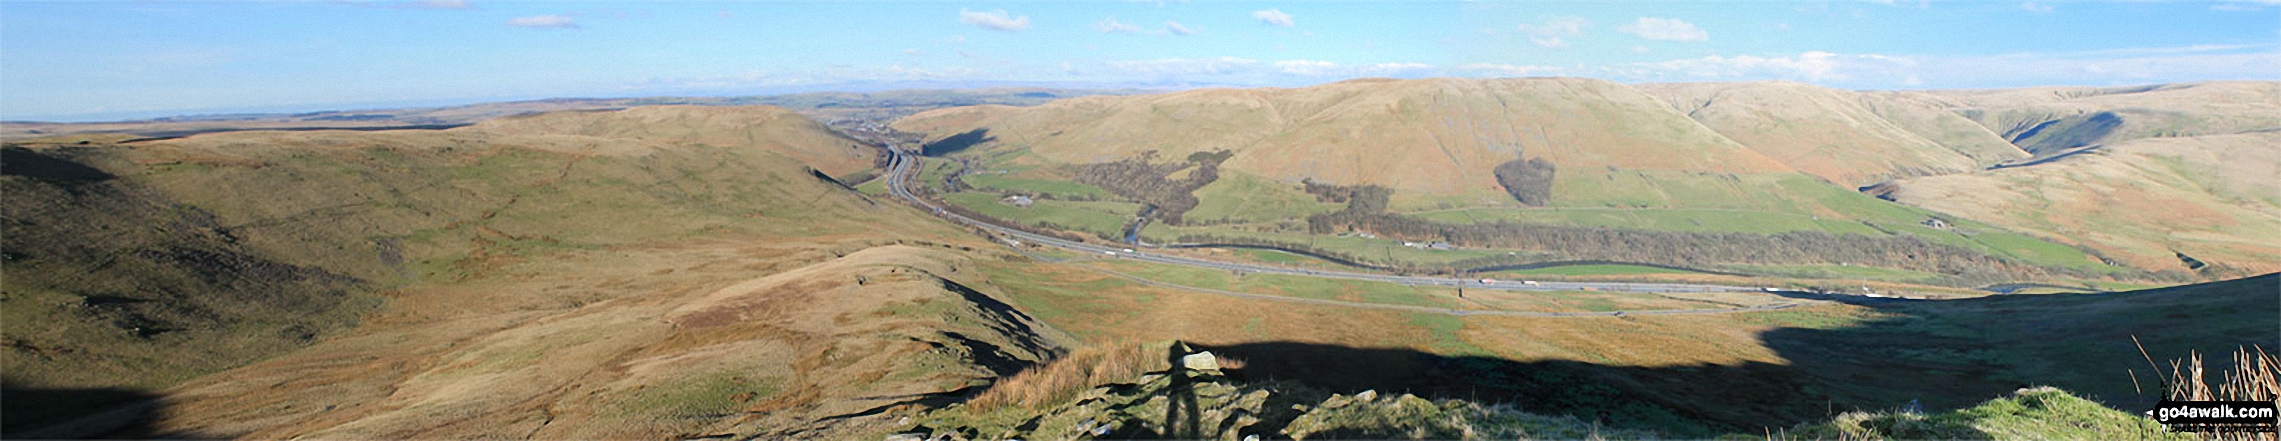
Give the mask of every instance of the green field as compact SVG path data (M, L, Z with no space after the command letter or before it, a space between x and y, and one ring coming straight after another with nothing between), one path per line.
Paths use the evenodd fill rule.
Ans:
M1194 192L1199 200L1198 206L1186 213L1185 218L1197 221L1275 222L1302 220L1313 214L1336 211L1343 207L1339 204L1318 202L1314 196L1305 193L1297 183L1283 183L1238 172L1225 172L1216 180Z
M1414 213L1415 216L1442 222L1463 224L1495 222L1499 221L1652 230L1703 232L1767 234L1795 231L1820 231L1836 234L1879 234L1876 230L1852 221L1819 218L1801 213L1707 209L1555 208L1526 209L1514 208L1473 208Z
M871 196L880 196L888 194L887 179L873 179L854 187L859 192Z
M1876 236L1903 234L2036 265L2102 272L2120 271L2101 264L2078 249L1991 226L1882 200L1799 174L1722 174L1660 170L1588 169L1559 174L1551 207L1524 207L1509 199L1396 195L1396 209L1426 220L1457 224L1504 222L1677 232L1767 234L1805 231ZM1475 249L1433 250L1405 247L1398 240L1314 235L1305 233L1307 216L1338 210L1341 204L1319 202L1297 185L1239 172L1225 172L1218 180L1195 191L1200 204L1185 214L1191 225L1151 224L1141 235L1150 242L1171 243L1186 235L1251 238L1301 244L1370 262L1433 265L1502 254L1504 250ZM1055 195L1081 199L1116 199L1102 188L1070 182L1033 165L1018 164L1028 150L1012 149L975 157L987 171L964 176L968 185L1002 194L1012 192ZM1035 225L1046 221L1088 233L1114 235L1138 206L1085 207L1043 200L1025 213L974 196L960 196L953 203L982 212ZM1787 272L1875 280L1926 282L1938 278L1922 273L1816 269ZM1936 217L1955 223L1951 228L1934 228L1923 224ZM1266 262L1294 262L1286 256L1251 255ZM1622 271L1599 275L1650 274L1654 272ZM927 171L941 172L947 161Z
M1012 178L1010 173L983 172L969 174L961 177L967 184L975 188L995 191L1001 193L1020 193L1046 195L1062 199L1074 199L1111 200L1120 198L1109 191L1097 187L1063 180Z
M1119 234L1128 220L1141 209L1139 203L1100 201L1067 201L1039 199L1029 208L1018 207L1000 201L1003 196L982 192L960 192L941 195L944 201L990 216L1035 226L1049 224L1066 229L1112 237Z

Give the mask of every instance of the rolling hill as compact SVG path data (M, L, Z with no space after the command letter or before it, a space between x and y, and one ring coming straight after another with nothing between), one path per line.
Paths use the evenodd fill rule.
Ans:
M927 148L960 183L940 190L1042 196L1057 214L1045 217L988 205L996 196L955 197L954 205L1107 237L1119 233L1113 223L1154 207L1140 238L1156 243L1205 241L1310 245L1311 251L1392 265L1442 265L1489 254L1391 252L1398 242L1449 241L1463 247L1536 254L1533 259L1649 259L1659 253L1644 251L1587 256L1519 241L1467 239L1518 235L1533 225L1543 234L1604 234L1597 229L1705 234L1822 234L1924 240L2063 274L2013 273L2010 279L2216 280L2274 269L2256 257L2280 246L2269 228L2281 220L2267 201L2271 151L2252 147L2281 124L2281 83L2215 82L2124 88L2050 88L1978 91L1852 92L1781 82L1624 85L1578 78L1521 79L1356 80L1294 89L1209 89L1157 95L1075 98L1032 107L986 106L943 109L903 118L895 128L925 134ZM1812 259L1717 258L1651 263L1741 270L1737 263L1788 275L1853 264L1924 272L1930 267L1826 256ZM1316 218L1340 215L1346 201L1314 186L1385 187L1387 203L1325 223ZM2078 170L2075 156L2105 154L2140 172ZM2171 251L2237 270L2188 276L2206 265L2182 263ZM1353 230L1389 237L1371 240L1326 235ZM1073 206L1063 200L1124 202L1138 205ZM2101 204L2050 209L2050 204Z
M774 405L827 413L894 401L855 397L942 392L998 373L1014 360L1047 358L1065 341L967 287L957 268L983 242L916 212L864 197L818 174L858 172L877 154L801 116L774 107L654 107L503 118L449 130L234 132L151 140L112 136L51 137L7 146L5 352L8 434L84 435L117 428L116 435L277 436L308 434L391 437L527 434L555 410L532 401L550 396L585 404L596 420L554 427L574 437L665 436L727 423L712 417L728 407ZM95 409L162 399L169 419L125 429L96 424L24 433ZM766 426L790 431L823 415L776 413ZM898 380L864 391L846 386L892 374ZM566 396L574 379L616 378ZM850 327L829 318L873 315L870 327ZM824 319L802 325L781 320L792 315ZM31 390L56 400L23 401ZM847 351L895 356L855 359Z
M2026 153L1972 121L1947 110L1898 97L1836 90L1795 83L1746 83L1647 84L1635 86L1666 101L1681 112L1741 144L1799 170L1842 186L1859 187L1895 177L1967 172L2002 161L2027 157Z
M1259 383L1175 383L1167 376L1071 386L1109 400L1073 406L1116 407L1135 435L1184 390L1223 422L1236 410L1292 417L1280 427L1329 436L1460 430L1585 432L1605 420L1609 434L1711 437L1823 421L1831 410L1877 410L1918 398L1937 410L1968 407L2029 383L2055 385L2109 406L2136 406L2123 366L2139 362L2127 339L2135 334L2155 357L2273 345L2276 275L2154 291L1930 301L1756 291L1686 295L1597 292L1468 292L1388 283L1226 272L1004 247L920 211L845 187L832 177L863 173L877 153L783 108L667 106L507 117L440 131L238 131L165 139L90 134L11 143L5 149L6 277L1 306L8 437L110 436L433 438L866 438L933 429L984 428L999 433L1071 428L1087 415L1055 402L984 415L967 407L1027 369L1051 370L1134 341L1180 340L1243 362L1230 377ZM1897 229L1931 214L1823 183L1697 125L1701 143L1651 144L1740 162L1795 197L1772 202L1810 213L1872 213L1872 225ZM1046 144L1011 144L1019 132L992 129L958 158L1006 173L922 176L1066 195L1069 210L1131 209L1112 192L1068 180L1071 165L1047 161ZM1293 198L1329 212L1355 204L1323 202L1232 145L1187 151L1168 182L1201 180L1204 162L1227 171L1194 194ZM1530 311L1595 312L1790 304L1781 308L1710 314L1472 316L1284 301L1275 297ZM1615 105L1576 97L1571 110L1664 112L1656 121L1695 124L1654 97L1594 82L1539 81L1485 89L1606 93ZM1360 81L1350 95L1318 97L1316 113L1340 114L1426 105L1411 98L1377 97ZM905 123L1012 120L1032 108L966 108L935 112ZM1654 169L1639 179L1728 179L1654 167L1651 157L1590 178ZM1116 276L1119 271L1256 297L1231 296ZM1046 106L1109 106L1168 97L1091 98ZM1427 216L1432 195L1410 194L1397 214ZM2000 231L1959 219L1961 238L1994 238ZM1318 412L1266 412L1262 404L1303 404ZM1555 182L1555 192L1610 187ZM1448 86L1420 81L1404 94ZM1678 209L1630 206L1634 214Z

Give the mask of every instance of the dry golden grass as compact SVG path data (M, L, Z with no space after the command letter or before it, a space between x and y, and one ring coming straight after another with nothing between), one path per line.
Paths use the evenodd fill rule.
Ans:
M1945 173L1964 172L2002 160L2026 157L2026 153L1972 122L1942 109L1874 94L1851 92L1787 82L1751 82L1743 83L1646 84L1633 86L1669 102L1673 107L1727 137L1804 172L1850 187L1872 184L1899 175L1930 171Z
M2208 380L2202 356L2199 352L2190 353L2185 359L2174 359L2169 362L2169 373L2165 383L2165 397L2170 400L2191 401L2281 401L2281 358L2265 352L2262 347L2239 348L2232 354L2233 368L2222 372L2214 387ZM2277 433L2214 432L2202 434L2205 440L2275 440ZM2145 350L2141 345L2142 357ZM2148 357L2149 364L2154 362Z
M1101 385L1138 383L1148 373L1165 371L1170 368L1169 348L1183 344L1177 342L1141 343L1121 341L1083 347L1065 356L1043 365L1033 367L999 381L967 403L970 408L981 411L1011 408L1034 410L1055 406L1073 399L1087 390ZM1222 370L1241 370L1246 364L1243 360L1215 354L1215 359Z
M1792 169L1708 130L1651 96L1614 82L1572 78L1444 79L1353 81L1290 89L1205 89L1144 96L1078 98L1025 108L956 108L920 113L896 122L897 129L926 133L933 140L981 128L998 141L974 148L984 150L1019 144L1033 152L1020 160L1051 164L1081 164L1135 157L1154 149L1164 158L1180 158L1192 153L1225 150L1236 154L1222 168L1284 182L1309 178L1324 182L1385 185L1400 192L1509 201L1495 181L1492 168L1515 158L1548 158L1565 169L1616 167L1624 169L1691 170L1715 173L1785 173Z
M1010 407L1033 409L1052 406L1069 400L1096 385L1126 383L1136 383L1145 373L1167 370L1169 366L1165 359L1166 345L1118 342L1084 347L1052 362L1028 369L1001 380L967 403L972 408L985 411Z
M2226 264L2257 274L2281 270L2270 257L2281 252L2281 187L2272 177L2281 172L2281 151L2270 147L2281 142L2281 133L2253 133L2172 138L2149 138L2109 144L2099 152L2032 166L1898 180L1894 196L1901 202L2046 237L2059 238L2099 250L2107 256L2136 267L2185 269L2172 252L2181 252L2206 262Z

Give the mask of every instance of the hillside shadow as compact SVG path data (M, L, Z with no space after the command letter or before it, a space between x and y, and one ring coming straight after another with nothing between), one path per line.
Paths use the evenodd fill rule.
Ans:
M936 141L923 144L920 151L923 156L941 156L965 150L975 145L996 140L996 138L987 135L989 129L975 129L970 131L947 137Z
M1562 360L1522 361L1492 356L1447 355L1400 348L1363 348L1299 342L1264 342L1196 346L1246 363L1232 375L1251 380L1290 380L1345 394L1366 390L1514 405L1527 412L1570 415L1611 428L1648 429L1679 437L1706 437L1729 433L1751 434L1825 420L1837 413L1859 410L1893 410L1919 400L1928 413L1966 407L2031 386L2049 385L2134 414L2158 399L2160 385L2131 339L2135 335L2157 361L2182 356L2188 351L2222 355L2244 345L2281 346L2272 330L2281 328L2281 274L2204 286L2114 294L1992 297L1960 300L1930 301L1790 293L1785 295L1841 302L1867 309L1858 323L1832 319L1852 315L1838 309L1754 313L1752 321L1777 325L1756 337L1782 361L1642 367Z
M111 174L78 162L52 156L23 147L8 146L0 149L0 175L20 176L59 186L69 187L78 184L106 181L116 177Z
M110 388L28 388L0 385L0 438L15 439L107 438L116 439L143 439L155 435L151 420L163 410L154 395L144 392Z

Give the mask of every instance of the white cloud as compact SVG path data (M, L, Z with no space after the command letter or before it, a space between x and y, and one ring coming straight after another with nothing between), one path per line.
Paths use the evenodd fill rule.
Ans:
M1542 24L1531 24L1525 23L1518 26L1519 31L1527 35L1532 43L1542 47L1564 47L1569 45L1565 39L1579 37L1583 34L1583 30L1590 25L1590 21L1580 17L1570 16L1560 16L1556 17L1545 17Z
M1707 41L1707 32L1693 24L1677 19L1653 17L1641 17L1632 23L1619 27L1619 31L1635 35L1649 40L1670 41Z
M1126 61L1112 61L1104 64L1111 69L1123 73L1154 76L1179 75L1219 75L1237 73L1250 69L1258 64L1257 60L1233 57L1218 57L1220 58L1192 59L1171 58L1152 60Z
M472 6L465 0L424 0L416 3L415 7L427 9L467 9Z
M1430 76L1436 73L1433 65L1410 62L1392 62L1354 65L1345 65L1329 61L1311 60L1283 60L1272 64L1276 72L1287 75L1314 77L1367 77L1372 76L1415 77Z
M1640 45L1636 45L1629 49L1632 53L1644 54L1648 53L1652 50L1645 46Z
M1286 60L1274 63L1275 67L1283 73L1295 75L1312 76L1321 76L1331 74L1339 67L1336 63L1325 61L1299 60Z
M1821 51L1809 51L1793 56L1767 57L1740 55L1731 57L1713 56L1690 59L1681 59L1638 65L1661 71L1667 76L1704 80L1763 79L1782 79L1819 82L1853 79L1860 75L1877 73L1915 65L1915 60L1874 54L1843 55Z
M1482 63L1459 65L1456 70L1481 76L1514 77L1533 76L1562 71L1556 67Z
M1164 24L1166 32L1172 35L1181 36L1193 35L1196 31L1177 22L1168 20Z
M1292 15L1283 12L1278 9L1266 9L1252 12L1251 16L1265 24L1287 28L1295 26Z
M1007 12L1000 10L988 12L972 11L961 8L959 15L959 22L988 29L1009 32L1016 32L1028 29L1031 25L1028 16L1010 16Z
M539 15L511 18L506 22L507 26L549 29L578 29L581 27L575 23L572 17L565 15Z
M2053 6L2036 2L2025 2L2020 5L2020 8L2026 11L2037 13L2049 13L2054 10Z
M1936 87L1941 88L1999 88L2047 85L2124 85L2233 79L2273 81L2281 79L2281 54L2264 45L2198 45L2177 47L2125 48L2053 53L2023 53L1977 56L1901 56L1874 54L1845 54L1817 51L1775 56L1714 56L1603 66L1581 74L1630 81L1714 81L1793 80L1840 88L1877 89Z
M1140 32L1141 28L1137 26L1120 22L1113 17L1108 17L1094 24L1092 28L1102 33L1120 33L1131 34Z
M2266 0L2249 0L2245 1L2237 0L2211 4L2210 9L2218 11L2235 12L2259 11L2270 5L2281 5L2281 2Z
M1361 67L1358 73L1374 76L1394 76L1427 75L1433 71L1434 66L1428 64L1408 62L1393 62L1391 63L1379 63Z

